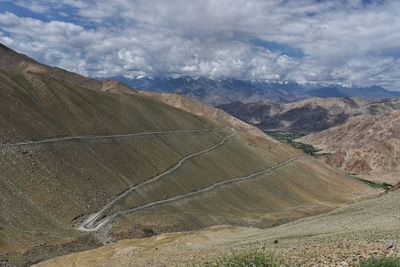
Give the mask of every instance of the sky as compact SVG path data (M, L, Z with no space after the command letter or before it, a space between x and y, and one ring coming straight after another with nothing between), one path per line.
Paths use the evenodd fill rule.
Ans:
M240 79L339 83L363 85L379 85L391 90L400 90L400 1L396 0L112 0L0 0L0 42L43 63L94 77L131 76L185 76L230 77Z

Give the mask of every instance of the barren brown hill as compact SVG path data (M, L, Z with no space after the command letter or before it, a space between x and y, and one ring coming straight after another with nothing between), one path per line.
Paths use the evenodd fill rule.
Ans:
M230 104L220 105L219 107L236 117L260 128L266 131L274 131L295 132L307 134L322 131L344 123L350 118L360 115L383 115L400 109L400 99L374 100L365 100L358 98L312 98L296 102L284 104L266 103L245 103L235 102Z
M156 267L167 266L207 266L218 258L245 251L257 252L271 254L284 259L288 266L357 266L359 260L367 258L400 255L400 236L399 211L400 191L395 191L377 198L367 200L344 207L325 214L305 218L276 227L264 229L224 226L215 227L184 233L165 234L155 237L140 239L124 240L101 248L60 257L38 265L42 267L63 266L152 266Z
M400 157L398 153L400 146L400 111L394 111L388 114L376 116L360 116L352 118L344 124L319 133L311 134L300 139L301 142L311 144L331 154L321 158L329 164L342 169L348 172L356 174L364 178L375 181L393 184L400 182Z
M141 91L141 93L159 101L160 101L196 115L208 118L241 131L246 132L255 136L259 136L267 139L271 141L275 140L267 135L262 131L256 127L242 121L222 110L208 105L203 103L178 94L168 93L160 93L145 91Z
M78 86L100 91L118 92L131 93L135 93L135 90L119 82L115 81L105 80L101 81L88 78L62 69L41 64L30 58L22 54L20 54L1 44L0 45L0 69L10 71L14 71L26 73L31 73L42 74L68 83L75 86Z
M198 116L131 91L114 93L103 90L104 83L61 70L41 65L6 48L0 47L0 60L5 60L0 65L0 259L2 264L25 265L63 254L95 247L119 239L172 231L189 230L220 224L267 227L329 210L377 193L375 189L348 177L336 170L287 146L241 130L236 130L222 120Z

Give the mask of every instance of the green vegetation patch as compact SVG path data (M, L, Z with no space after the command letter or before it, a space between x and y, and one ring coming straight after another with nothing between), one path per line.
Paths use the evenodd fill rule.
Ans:
M396 256L389 256L385 257L377 258L373 257L365 260L363 260L357 265L360 267L400 267L400 257Z
M372 187L385 190L388 190L392 188L392 185L385 183L377 183L367 180L366 180L358 177L352 176L355 178L361 181L362 182L363 182Z
M213 263L204 266L211 267L250 267L248 266L255 267L275 267L286 266L281 259L275 257L269 254L262 252L244 252L242 253L234 254L230 256L222 258Z
M301 150L306 154L316 157L328 154L324 153L325 154L317 153L321 151L321 150L314 147L314 146L295 141L293 141L304 136L304 134L296 133L283 132L271 131L265 131L265 133L282 143L284 143L288 144L297 149Z
M142 230L144 234L145 237L150 237L158 234L151 228L147 227L143 227Z

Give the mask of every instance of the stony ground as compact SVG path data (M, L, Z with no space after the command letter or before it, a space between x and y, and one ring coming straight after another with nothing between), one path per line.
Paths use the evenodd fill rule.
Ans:
M373 256L392 255L400 255L400 251L397 246L400 239L398 234L394 235L391 233L367 236L358 234L344 235L334 235L318 237L307 237L300 239L280 239L276 245L274 240L253 241L247 244L248 240L239 241L240 237L243 237L252 232L262 235L261 231L255 229L226 227L209 229L189 234L181 234L165 235L146 240L126 240L104 248L52 260L39 266L176 266L203 266L219 258L236 252L251 251L260 251L275 255L283 259L291 266L353 266L361 259Z
M214 227L194 232L166 234L143 239L124 240L95 250L82 252L51 260L39 266L189 266L201 266L225 255L246 250L259 250L274 254L282 258L292 266L353 266L362 258L392 254L400 255L399 245L400 241L400 215L399 211L400 191L395 191L376 198L367 200L341 208L329 213L299 220L286 224L268 229L246 228L227 226Z

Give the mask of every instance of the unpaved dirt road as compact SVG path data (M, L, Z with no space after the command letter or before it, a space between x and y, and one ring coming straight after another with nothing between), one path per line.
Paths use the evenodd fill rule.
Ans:
M189 133L201 132L208 131L212 131L216 129L207 128L205 129L197 129L185 130L163 131L155 131L136 133L125 134L109 135L84 135L80 136L58 137L52 138L35 141L29 140L21 142L13 143L8 143L0 144L0 148L13 147L32 145L36 145L50 143L62 142L74 140L91 140L102 139L123 138L136 137L145 136L165 134Z
M127 211L115 213L102 219L101 221L97 222L100 218L104 217L105 212L110 208L117 202L125 197L135 190L136 190L150 183L154 182L171 173L178 169L184 162L192 158L209 152L221 146L228 140L238 134L232 129L234 132L228 136L225 137L220 141L216 144L208 148L189 155L181 159L165 171L154 177L144 182L132 187L116 198L105 206L98 212L92 215L88 218L80 225L79 229L83 231L95 231L99 229L112 219L118 216L126 213ZM161 204L159 200L158 202L151 203L141 206L141 209L150 206L156 205L156 203Z

